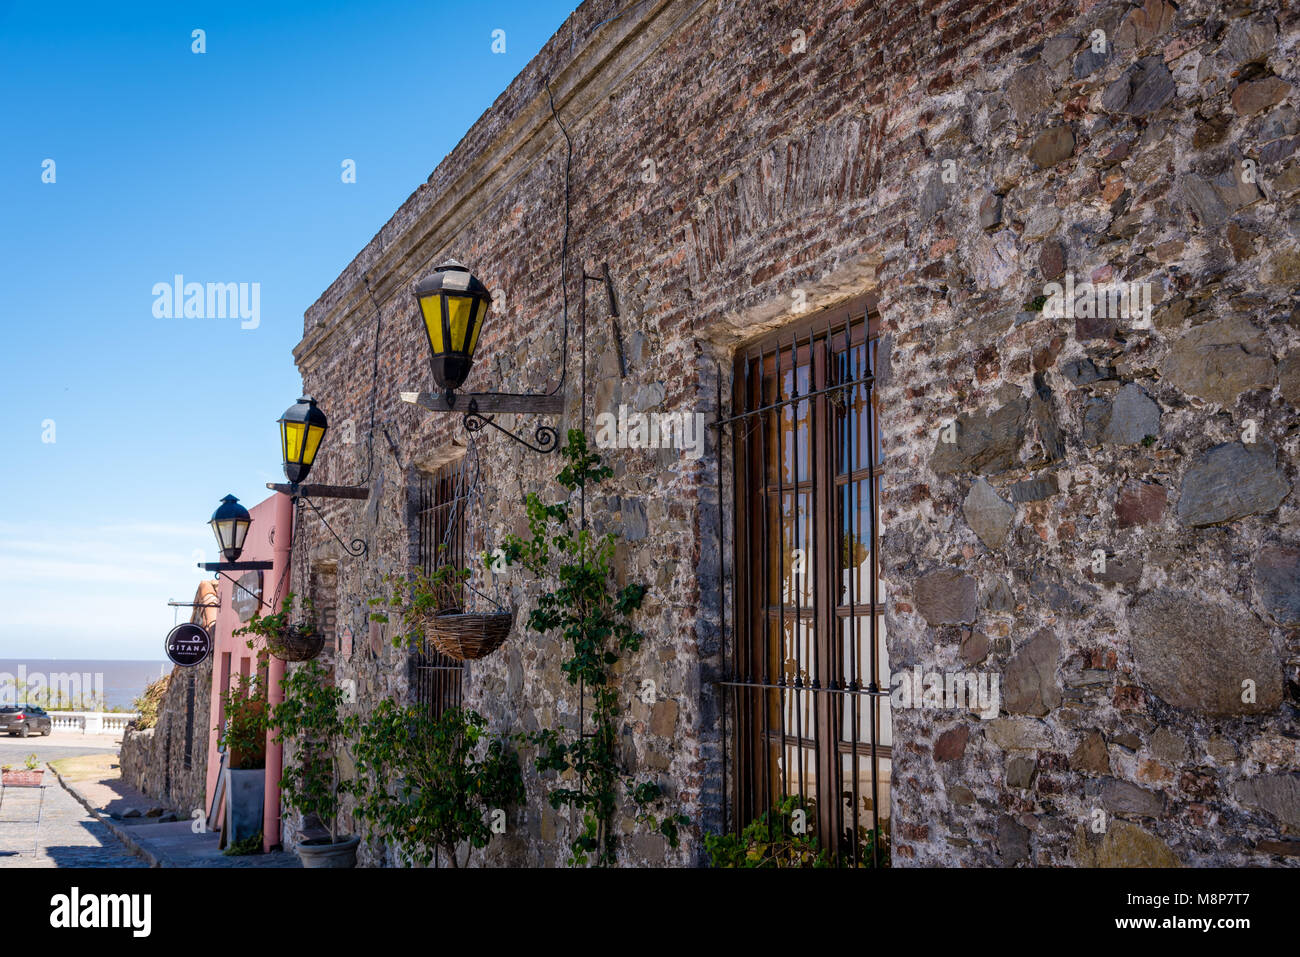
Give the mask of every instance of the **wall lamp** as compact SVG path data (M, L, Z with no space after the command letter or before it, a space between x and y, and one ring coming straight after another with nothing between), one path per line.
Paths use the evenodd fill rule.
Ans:
M217 540L219 550L226 561L210 563L199 563L199 567L212 572L233 571L271 570L274 563L267 561L238 561L252 521L249 511L231 494L226 494L208 522Z
M311 396L304 396L284 412L278 421L282 452L283 467L288 483L267 483L267 488L290 496L296 509L303 510L310 507L342 548L353 557L361 557L369 551L365 540L353 538L350 543L345 542L332 527L311 498L368 499L370 490L366 486L340 486L305 483L328 430L328 419Z
M491 296L485 284L458 261L451 259L436 267L432 274L417 283L412 291L420 312L430 352L430 366L433 378L441 393L402 392L401 400L434 411L463 411L463 424L469 432L478 432L488 425L530 449L543 453L555 451L559 446L559 433L554 427L539 425L533 434L536 445L497 424L493 417L499 413L562 414L565 399L559 390L551 394L477 393L456 394L472 369L475 353L491 303Z

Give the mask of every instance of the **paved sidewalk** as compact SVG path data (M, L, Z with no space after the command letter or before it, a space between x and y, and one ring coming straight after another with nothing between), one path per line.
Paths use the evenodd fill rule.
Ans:
M94 816L60 785L55 775L47 769L44 779L44 801L39 832L35 822L42 795L42 789L6 788L0 808L0 868L95 867L143 867L147 864L115 837L110 828ZM49 737L10 738L0 736L0 764L19 765L30 754L35 754L39 764L70 756L102 754L104 761L116 761L117 742L113 737L56 732Z
M0 868L105 867L119 868L144 867L148 865L116 838L110 827L96 818L59 784L54 774L47 770L45 777L44 800L39 833L34 822L42 789L26 788L5 788L3 805L0 809Z
M265 867L288 868L301 866L296 855L284 852L227 857L218 847L220 834L213 831L194 832L194 820L158 806L157 802L123 783L116 766L105 759L88 758L59 763L55 773L66 790L124 845L139 855L150 867Z

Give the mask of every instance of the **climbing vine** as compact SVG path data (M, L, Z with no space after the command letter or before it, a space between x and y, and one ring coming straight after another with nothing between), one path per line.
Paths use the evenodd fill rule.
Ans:
M570 865L610 866L616 862L617 838L614 821L623 794L634 805L636 822L662 834L673 848L679 845L679 830L689 822L685 815L661 813L664 796L658 783L639 779L622 767L618 752L617 729L621 714L619 693L611 675L621 655L639 650L644 636L633 628L629 618L641 607L647 588L638 582L616 587L612 564L618 536L612 533L597 536L571 515L571 501L544 504L536 493L525 497L530 536L507 536L502 548L507 563L520 565L540 578L554 575L559 586L541 595L527 622L538 633L559 632L567 652L560 666L569 684L592 696L591 731L547 729L519 736L536 747L535 766L538 772L556 771L560 780L548 797L554 809L568 808L581 818L581 827L570 843ZM570 493L584 494L614 473L588 448L583 432L571 429L561 454L566 462L556 481Z

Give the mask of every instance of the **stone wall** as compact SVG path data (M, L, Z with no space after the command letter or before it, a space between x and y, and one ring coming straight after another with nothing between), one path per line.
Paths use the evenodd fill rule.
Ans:
M974 58L970 82L926 101L914 222L897 257L881 271L882 309L894 336L883 422L894 480L887 494L882 555L891 582L890 649L894 666L1001 673L1003 716L989 722L913 711L896 716L898 864L1261 864L1295 853L1300 791L1295 684L1300 657L1296 482L1300 250L1297 246L1296 12L1291 6L1154 3L1094 4L1081 17L1033 28L1015 54ZM1050 316L1036 308L1065 273L1076 281L1150 283L1154 301L1152 320ZM955 420L958 441L945 444L935 428ZM947 736L966 742L940 760L935 752ZM959 173L950 187L941 175L949 158ZM1108 38L1105 52L1092 52L1094 30Z
M582 274L608 262L620 299L627 372L621 375L601 295L591 295L587 410L715 411L735 346L821 307L874 291L884 330L878 400L887 474L881 512L889 658L896 672L986 671L1001 678L1002 713L988 721L960 710L896 709L892 809L895 865L1228 864L1293 862L1299 825L1300 523L1295 499L1300 357L1296 55L1300 23L1294 4L938 1L914 4L659 0L612 21L616 0L587 0L309 311L295 357L309 392L336 424L312 480L371 485L370 502L326 505L331 524L370 543L365 559L348 558L310 521L295 548L296 588L315 566L337 563L337 621L356 637L336 673L356 681L359 710L408 691L408 661L365 616L381 576L413 560L413 480L466 440L458 416L427 414L399 401L399 392L432 387L409 286L449 255L466 263L499 294L467 390L547 391L559 372L565 142L550 119L546 82L573 141L568 313L575 320ZM591 510L596 528L622 530L621 574L652 586L638 624L651 638L619 676L630 714L621 735L630 764L654 773L694 824L679 852L633 832L620 852L626 865L701 863L700 832L717 829L721 799L720 724L712 682L721 672L714 459L631 449L611 456L616 478ZM502 733L575 722L578 702L559 671L560 643L518 628L504 649L466 669L466 697ZM484 500L475 517L483 548L522 528L524 493L556 494L554 462L487 431L478 438ZM553 865L565 859L565 831L530 771L530 800L478 862ZM1050 285L1113 281L1150 284L1153 319L1053 315ZM571 327L564 430L580 421L576 328ZM524 620L539 586L514 572L507 584ZM658 701L646 705L632 692L654 680ZM505 416L501 425L532 432L533 418Z
M183 816L188 816L196 809L204 809L207 768L208 720L210 704L212 663L210 659L192 668L174 668L154 726L141 731L129 726L124 734L119 756L122 777L125 783Z
M122 777L125 783L185 817L200 808L206 814L205 799L208 743L211 729L207 728L210 712L213 661L210 657L195 667L173 667L153 727L141 730L128 726L118 755ZM216 581L203 580L196 590L191 621L201 624L211 632L216 620L218 596Z

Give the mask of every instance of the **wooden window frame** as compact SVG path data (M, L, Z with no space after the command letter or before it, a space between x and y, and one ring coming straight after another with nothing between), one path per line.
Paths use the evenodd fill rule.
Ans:
M731 429L733 514L733 626L729 685L735 761L731 770L729 808L736 831L787 795L809 793L807 776L814 781L818 834L834 835L859 828L860 761L870 761L870 820L879 824L879 763L892 760L892 747L880 742L877 726L889 680L880 670L883 605L879 600L879 490L883 472L873 378L879 319L872 296L862 296L784 327L737 350L733 367L732 414L719 440L719 455ZM850 486L850 509L862 482L868 486L870 531L869 596L856 596L857 572L842 567L842 489ZM850 388L867 392L866 462L861 462L860 427L852 427L854 446L843 475L837 473L848 423L831 406ZM787 543L808 546L813 589L788 588L785 567L771 568L773 534L780 537L775 560L784 565ZM803 626L797 627L793 676L790 672L785 628L791 621L808 622L810 662L802 660ZM772 476L771 421L795 409L790 457L783 428L774 430L780 444ZM864 386L850 371L848 379L837 374L853 349L863 349L868 365ZM843 809L845 762L852 766L852 821ZM873 707L876 720L867 717L870 741L858 740L862 706ZM799 417L807 408L807 446L801 450ZM870 662L857 661L862 636L869 640ZM787 763L792 750L799 755L798 781ZM793 534L786 539L785 501L789 500ZM791 696L794 700L795 728L785 725ZM795 393L784 392L784 377L794 372ZM849 602L842 601L845 570L850 576ZM857 624L866 613L870 635L860 635ZM845 740L844 711L850 711L850 735ZM844 621L853 621L849 642L842 633ZM811 773L806 775L804 751L811 752ZM856 841L850 843L854 863L858 863ZM798 384L802 368L808 369L805 384ZM774 377L776 394L764 391ZM837 855L841 839L829 843ZM802 727L805 711L812 727Z

